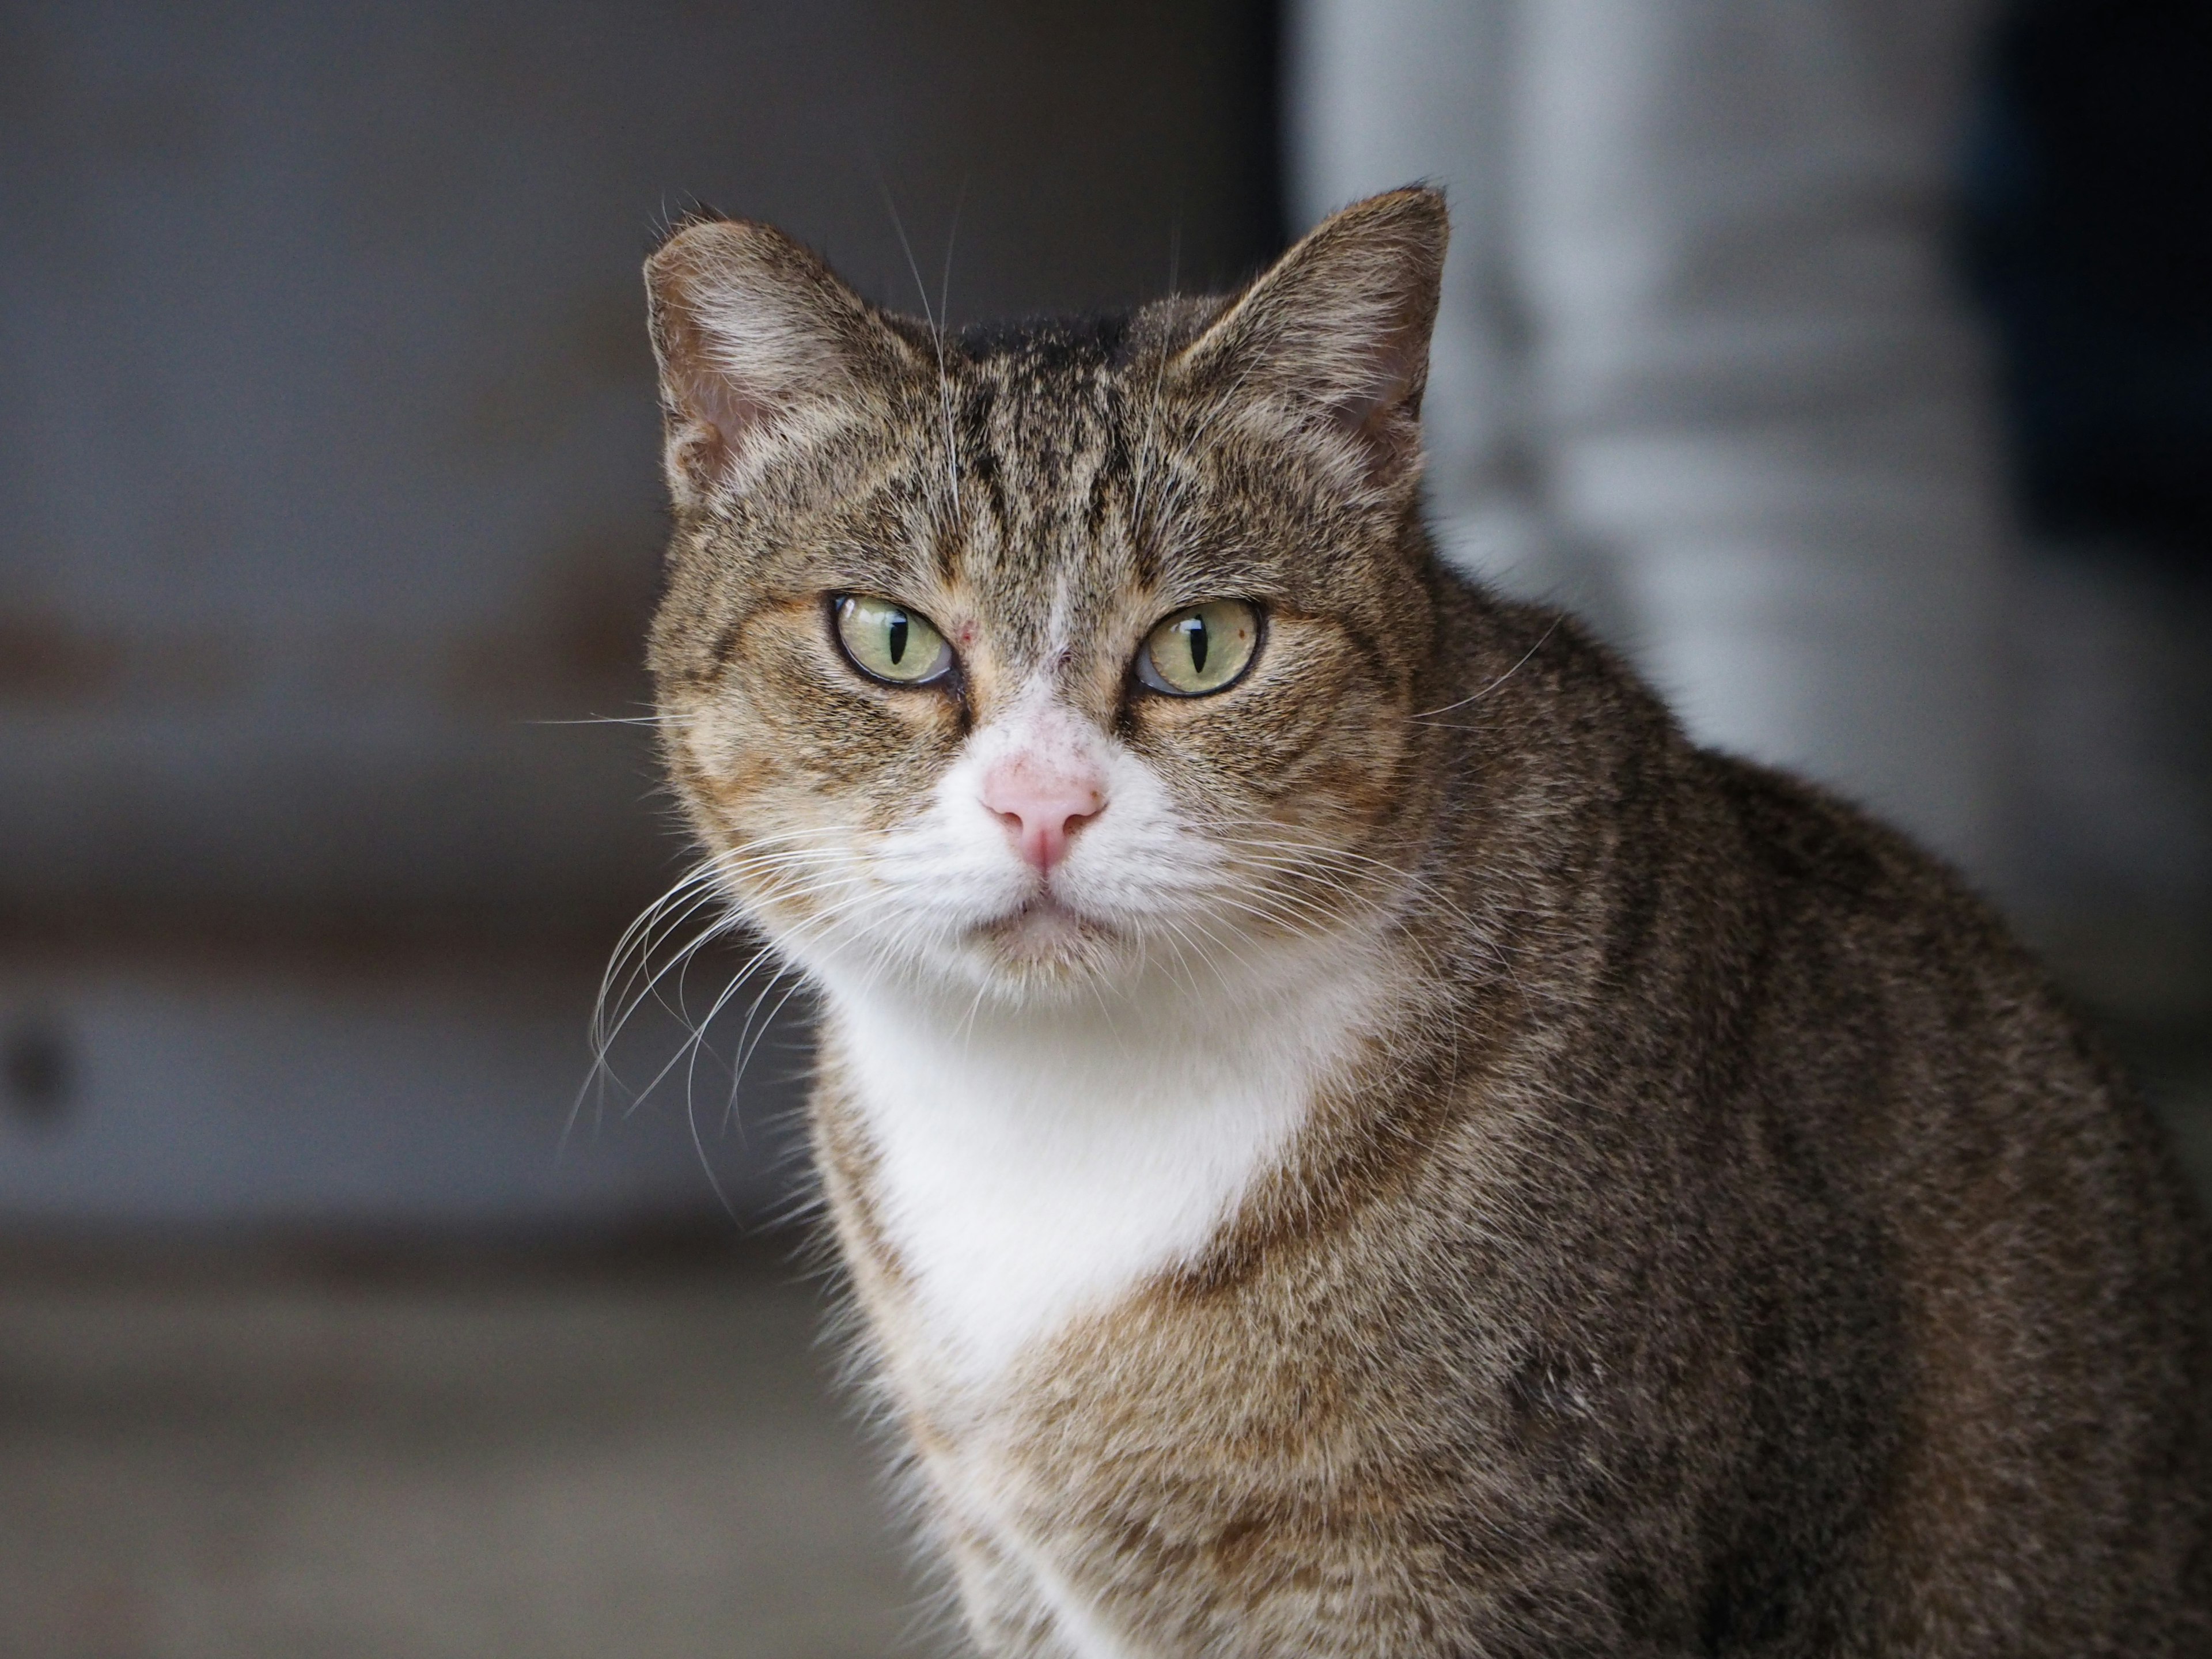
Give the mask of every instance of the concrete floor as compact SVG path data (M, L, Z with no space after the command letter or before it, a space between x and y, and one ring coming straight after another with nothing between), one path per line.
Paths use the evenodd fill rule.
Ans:
M826 1389L815 1297L786 1270L759 1263L486 1273L406 1263L337 1276L216 1263L10 1271L0 1292L0 1651L24 1659L835 1659L915 1650L917 1593L888 1527L871 1456Z

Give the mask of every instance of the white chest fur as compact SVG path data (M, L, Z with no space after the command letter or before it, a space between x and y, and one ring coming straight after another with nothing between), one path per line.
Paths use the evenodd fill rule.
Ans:
M1130 1000L1036 1011L969 1010L958 1000L914 990L830 984L828 1036L841 1054L875 1152L878 1218L907 1270L924 1334L939 1362L963 1381L983 1382L1027 1345L1200 1251L1296 1134L1321 1080L1373 1013L1378 977L1359 952L1340 944L1231 995L1196 996L1187 981Z

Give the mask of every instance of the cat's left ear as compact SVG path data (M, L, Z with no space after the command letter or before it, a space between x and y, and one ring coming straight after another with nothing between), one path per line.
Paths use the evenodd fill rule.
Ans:
M1241 404L1258 422L1311 434L1346 462L1355 479L1371 487L1408 486L1418 473L1420 453L1419 420L1448 238L1448 219L1441 191L1416 185L1368 198L1338 212L1306 235L1251 285L1176 360L1174 375L1194 389L1211 387Z

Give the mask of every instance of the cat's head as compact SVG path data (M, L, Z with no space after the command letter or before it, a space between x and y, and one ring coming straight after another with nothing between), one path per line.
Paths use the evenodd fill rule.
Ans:
M701 221L678 230L647 264L676 527L651 653L671 772L727 895L789 957L818 973L864 972L1021 998L1080 993L1164 973L1196 985L1384 917L1408 890L1401 864L1422 788L1413 698L1434 648L1429 555L1418 526L1419 410L1447 232L1441 197L1414 188L1364 201L1320 226L1237 296L1161 301L1126 318L949 336L866 304L796 243L761 224Z

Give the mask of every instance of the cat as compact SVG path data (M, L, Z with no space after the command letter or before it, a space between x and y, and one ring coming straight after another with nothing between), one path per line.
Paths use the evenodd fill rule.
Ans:
M924 1521L984 1653L1073 1656L2212 1655L2207 1248L2189 1195L2146 1112L1990 910L1909 842L1814 787L1692 744L1651 692L1571 619L1492 597L1441 562L1421 522L1419 407L1448 227L1441 196L1409 187L1345 209L1234 296L1164 299L1127 315L949 333L866 303L801 246L763 224L702 218L678 227L647 265L675 528L649 651L666 764L720 894L819 999L813 1147L875 1379L908 1448Z

